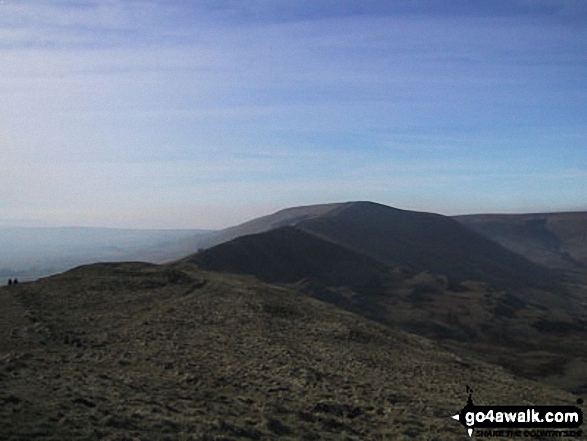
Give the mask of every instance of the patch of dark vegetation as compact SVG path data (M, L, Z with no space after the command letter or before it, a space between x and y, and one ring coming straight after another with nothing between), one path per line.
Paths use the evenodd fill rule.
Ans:
M196 282L195 278L182 271L174 269L165 269L162 274L168 283L179 284L177 283L184 284Z
M283 304L275 303L266 303L262 305L262 311L272 317L277 318L288 319L292 319L296 318L300 316L300 312L292 306Z
M422 436L423 432L422 428L416 427L410 427L404 430L404 434L410 438L418 438Z
M281 436L288 435L292 434L293 432L291 428L284 424L279 420L274 418L270 418L267 423L267 427L269 430L277 435Z
M509 293L506 293L501 300L503 304L508 306L515 310L516 311L526 308L529 304L524 300L520 298Z
M349 330L348 337L349 340L354 342L361 343L373 343L377 340L376 336L371 333L358 328L353 328Z
M408 403L412 401L412 397L409 396L404 394L399 393L395 393L390 395L387 397L387 402L391 404L395 404Z
M542 360L541 362L533 366L526 367L525 370L520 370L521 367L513 361L510 369L518 374L537 379L552 376L561 376L565 374L565 367L568 361L566 357L558 356L546 361Z
M584 384L584 385L574 388L571 392L576 395L581 396L583 396L587 395L587 383ZM583 404L583 399L581 398L580 397L577 401L578 404Z
M428 302L434 300L435 296L443 292L442 288L433 283L422 282L414 284L411 288L411 292L409 296L412 301L417 302Z
M481 333L485 333L490 332L494 329L494 324L490 323L482 323L479 328L480 328Z
M363 414L363 410L359 407L347 404L334 403L324 402L318 402L314 407L311 412L317 413L321 413L330 414L336 416L340 418L348 418L352 419Z
M338 430L345 429L346 425L342 422L336 419L332 418L324 418L323 420L322 418L322 423L325 428L329 430Z
M106 419L105 424L106 426L121 429L133 430L138 429L138 427L135 422L133 422L130 418L111 416Z
M367 279L367 280L357 287L358 292L364 293L370 296L380 296L385 295L387 291L391 288L398 286L402 279L399 278L391 277L391 274L386 274L387 278L380 275L375 274Z
M310 412L299 411L297 415L299 419L305 422L313 423L316 419L314 415Z
M320 301L332 304L344 309L353 310L354 303L353 300L346 297L334 289L322 285L319 283L311 282L306 284L302 290L305 293Z
M515 318L516 316L516 310L513 308L503 303L499 303L497 304L496 304L494 309L494 313L496 317L505 318Z
M543 333L547 333L564 334L571 333L579 331L585 331L585 328L579 324L574 322L567 322L550 320L546 318L542 318L532 324L534 328Z
M9 395L9 396L3 399L3 404L19 404L23 401L20 398L14 395Z
M517 316L517 312L528 307L528 303L524 300L516 296L509 293L505 293L502 297L498 299L494 308L494 313L497 317L504 318L514 318Z
M73 405L74 404L79 404L92 408L96 407L96 404L93 402L82 397L79 397L72 400Z
M68 335L70 334L63 336L63 343L67 345L71 345L75 347L80 348L84 346L84 342L83 337L75 335Z
M461 342L465 342L473 340L477 336L475 331L469 328L462 326L458 328L453 328L437 322L413 321L415 322L409 322L403 325L403 328L409 332L413 332L436 340L453 340Z
M159 279L145 277L145 274L141 277L125 279L123 278L119 280L113 278L109 280L103 280L95 286L98 291L115 291L126 290L130 291L149 290L154 290L162 288L168 285L168 281Z
M452 292L461 293L470 291L470 288L466 285L461 282L456 281L452 279L448 279L447 289Z
M263 439L264 435L261 431L253 427L247 427L239 426L222 421L219 426L219 430L225 434L241 438L246 438L256 440ZM214 437L213 440L222 439L230 439L225 437L220 438Z
M532 303L531 306L539 310L544 312L549 311L549 307L548 309L546 306L536 303Z
M137 263L100 263L98 264L90 265L79 267L63 274L54 277L58 279L73 281L74 280L92 280L92 277L95 273L93 288L100 291L119 290L128 290L132 291L145 290L153 290L162 288L168 285L197 285L203 282L178 269L163 267L160 271L156 265Z

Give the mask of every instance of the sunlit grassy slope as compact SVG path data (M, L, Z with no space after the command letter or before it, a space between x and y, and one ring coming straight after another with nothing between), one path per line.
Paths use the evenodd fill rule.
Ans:
M0 438L8 440L121 439L161 440L304 439L356 440L381 439L468 440L463 427L449 417L465 405L467 384L474 387L477 404L574 404L575 398L559 390L512 376L503 369L441 350L431 341L390 328L296 292L243 277L199 271L187 262L168 266L130 263L91 265L33 283L0 288L2 316L0 330Z

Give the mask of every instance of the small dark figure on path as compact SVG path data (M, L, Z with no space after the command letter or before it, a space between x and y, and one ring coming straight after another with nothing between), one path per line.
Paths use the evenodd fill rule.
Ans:
M9 279L8 282L8 286L11 286L13 282L12 283L12 279Z
M14 286L16 284L18 284L18 280L16 277L13 282Z

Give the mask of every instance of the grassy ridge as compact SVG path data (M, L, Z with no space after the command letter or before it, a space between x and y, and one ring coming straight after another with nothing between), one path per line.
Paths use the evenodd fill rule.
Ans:
M474 386L478 404L574 404L571 395L508 374L503 369L443 351L430 341L392 329L286 289L267 285L251 279L198 271L185 263L162 267L143 264L103 264L84 267L51 278L13 288L0 288L4 322L12 328L1 336L0 377L0 438L7 440L47 439L122 440L309 439L411 439L468 440L463 428L449 417L464 406L466 384Z

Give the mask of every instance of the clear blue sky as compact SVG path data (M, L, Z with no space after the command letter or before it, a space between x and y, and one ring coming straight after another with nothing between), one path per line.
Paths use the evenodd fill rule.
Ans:
M4 0L0 4L0 225L71 225L150 228L214 228L227 226L289 206L352 200L371 200L397 207L445 214L577 210L587 210L587 2L580 0L256 0L173 1L153 0L56 1Z

